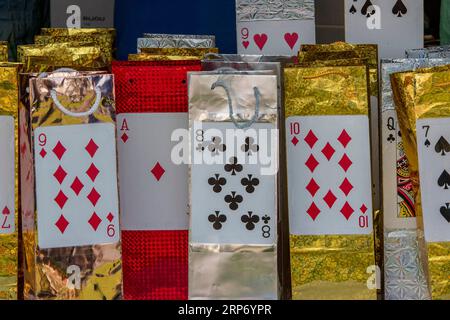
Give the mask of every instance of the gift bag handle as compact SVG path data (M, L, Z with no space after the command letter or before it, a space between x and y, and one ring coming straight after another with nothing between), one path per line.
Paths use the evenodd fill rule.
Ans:
M211 90L215 90L218 87L222 87L225 91L227 96L229 108L229 115L234 125L239 129L243 129L251 127L256 121L259 117L260 104L261 94L258 88L256 87L253 88L256 101L255 106L255 113L251 119L245 123L239 124L237 120L235 119L234 114L232 101L230 91L228 87L223 80L219 80L212 84L211 89Z
M56 90L52 89L50 93L53 100L58 109L65 114L69 116L82 118L80 117L87 117L95 113L98 109L100 105L102 97L102 93L100 88L96 87L95 90L96 95L96 99L94 103L90 109L88 111L84 112L76 113L78 112L73 112L64 107L58 99Z

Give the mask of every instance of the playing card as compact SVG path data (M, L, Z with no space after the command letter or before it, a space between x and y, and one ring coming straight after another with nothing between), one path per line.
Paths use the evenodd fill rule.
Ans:
M448 159L450 151L450 121L446 118L440 119L421 119L417 121L417 136L419 163L420 186L421 194L425 236L426 242L439 242L450 241L450 207L449 203L450 195L450 169Z
M290 233L297 235L339 235L372 234L372 199L370 153L369 121L367 116L310 116L308 117L291 117L287 119L288 187L289 192L290 224Z
M382 142L383 184L383 202L384 222L385 228L398 229L415 229L417 225L415 217L414 199L414 195L406 156L395 109L385 110L382 114Z
M0 116L0 234L11 234L15 232L15 164L15 145L14 118L11 116Z
M191 171L191 242L196 243L243 244L263 245L274 244L276 240L276 173L267 175L261 174L262 164L255 161L262 150L263 145L258 143L255 133L268 133L275 128L272 124L253 124L251 131L245 131L240 139L236 139L234 152L230 152L231 142L225 139L227 129L236 130L232 123L222 123L196 122L193 128L197 128L192 135L191 142L194 147L193 154L193 159L200 159L205 152L213 159L223 159L216 164L198 163L194 162ZM243 158L238 156L237 150L244 154ZM202 128L200 137L198 128Z
M424 9L422 0L395 0L391 1L379 0L345 0L345 25L346 41L352 43L374 43L379 45L379 58L394 58L403 57L406 48L418 48L423 47L423 43L424 31L422 23L417 23L424 20Z
M311 44L315 43L315 32L314 1L308 0L272 1L236 0L237 20L237 28L238 54L247 54L280 55L295 56L299 50L301 44Z
M34 144L36 167L36 197L38 220L38 243L40 248L53 248L77 246L112 243L118 242L120 238L116 162L115 129L113 124L89 124L87 125L75 125L40 127L35 130L35 140Z
M172 135L175 130L188 128L188 113L128 113L117 115L117 129L119 160L119 172L121 208L122 217L121 222L123 230L188 230L188 164L175 164L172 159L172 150L179 141L172 141Z

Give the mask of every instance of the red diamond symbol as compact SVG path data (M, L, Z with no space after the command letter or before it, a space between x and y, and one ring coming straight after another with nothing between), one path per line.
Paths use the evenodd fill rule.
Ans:
M45 158L46 154L47 156L47 151L46 153L45 149L41 149L40 153L39 153L42 158Z
M164 175L165 171L163 167L161 166L159 162L156 163L156 164L151 171L151 172L157 180L158 181L160 181L161 177Z
M354 212L353 208L352 208L348 202L347 201L341 210L341 212L348 221Z
M313 155L311 155L305 164L310 170L313 173L319 164L319 163L315 158Z
M121 137L121 140L125 143L128 141L129 137L125 132Z
M99 173L100 172L96 166L92 163L89 168L86 172L86 173L93 182L94 182Z
M314 197L319 190L320 188L319 186L314 179L311 179L311 180L307 186L306 188L313 197Z
M61 215L57 222L55 224L58 229L59 229L63 235L66 229L69 224L69 223L63 215Z
M311 129L305 138L305 142L310 146L311 150L317 142L318 140L318 139Z
M342 144L345 149L351 141L352 139L350 135L349 135L345 129L344 129L338 139L338 141Z
M61 160L66 151L66 149L59 140L58 142L55 147L54 147L52 151L56 155L59 160Z
M354 188L353 186L347 178L346 177L342 183L339 188L341 189L346 196L348 196L353 189Z
M294 146L298 146L296 145L300 142L299 141L297 137L294 137L291 141Z
M350 167L351 167L353 163L352 162L346 154L344 154L344 155L340 161L339 160L339 164L346 173Z
M331 209L337 200L336 196L333 194L331 190L328 192L323 199L326 203L330 209Z
M316 206L314 202L313 202L310 207L307 211L308 215L315 221L318 216L321 212L319 208Z
M83 183L80 181L78 177L76 177L70 187L74 191L77 196L79 195L81 191L84 187Z
M92 158L94 157L99 147L98 146L93 140L94 139L91 139L85 148L86 150Z
M361 208L360 209L363 214L365 214L367 212L368 208L367 209L366 205L363 204Z
M63 209L68 199L66 195L61 191L59 191L59 192L55 199L54 199L55 201L61 209Z
M98 227L102 221L100 217L94 212L88 221L88 222L92 227L94 230L95 232L98 228Z
M114 215L111 213L109 213L107 217L107 218L111 223L114 218Z
M2 212L3 215L10 215L11 212L10 211L8 207L6 205Z
M331 143L327 143L327 144L322 150L322 152L326 158L327 158L329 162L335 153L335 149L329 144Z
M60 165L56 170L53 175L60 184L62 184L67 175L67 173Z
M96 205L101 196L96 190L97 189L93 188L87 197L93 205L93 206L97 206Z

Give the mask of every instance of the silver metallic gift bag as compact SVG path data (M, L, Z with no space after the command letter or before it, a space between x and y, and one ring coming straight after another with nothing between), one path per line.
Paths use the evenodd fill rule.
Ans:
M434 46L436 47L431 47L418 49L414 49L406 50L406 57L409 58L450 58L450 46Z
M189 299L278 299L279 293L277 259L278 173L279 151L277 75L269 71L257 71L242 72L233 71L229 73L209 72L191 73L189 77L189 119L191 155L190 176L190 235L189 258Z
M403 140L401 135L394 103L390 77L394 73L428 67L450 64L450 59L397 59L393 60L383 60L381 69L382 77L382 108L381 112L382 152L382 171L384 231L384 250L385 300L417 300L430 299L427 283L419 253L419 243L424 241L422 233L418 233L417 228L416 215L412 182L408 166L408 160L405 153Z
M215 36L209 35L182 35L160 34L151 34L145 33L144 37L138 38L137 42L138 54L142 48L215 48Z

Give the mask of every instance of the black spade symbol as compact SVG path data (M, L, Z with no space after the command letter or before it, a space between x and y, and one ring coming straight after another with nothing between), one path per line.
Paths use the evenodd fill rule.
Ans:
M440 212L442 216L446 219L446 221L450 223L450 203L446 203L444 207L443 205L440 209Z
M407 13L407 9L402 0L398 0L394 6L392 11L394 15L397 15L397 17L401 17Z
M442 135L436 144L435 149L436 153L441 153L442 157L446 155L446 153L450 152L450 145L446 139L445 139Z
M350 7L350 12L351 14L355 14L357 11L354 5L352 5L351 9Z
M441 188L442 187L447 190L448 188L449 190L450 182L450 176L449 174L445 169L439 178L438 180L438 184Z
M375 14L375 11L372 2L369 0L367 0L361 10L361 14L365 15L365 16L369 17L374 14ZM369 8L373 9L369 12Z

